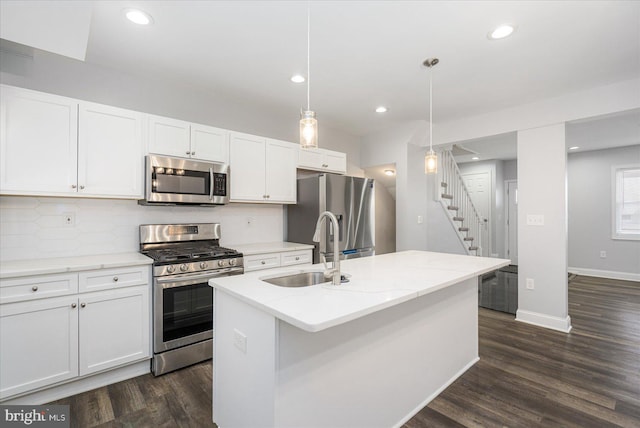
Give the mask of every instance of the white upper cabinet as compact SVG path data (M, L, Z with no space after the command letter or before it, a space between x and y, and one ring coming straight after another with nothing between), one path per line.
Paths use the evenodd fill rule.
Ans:
M226 130L198 124L191 124L191 157L215 162L228 163L229 159L228 149L229 145L229 132Z
M299 148L298 159L298 168L343 174L346 174L346 154L341 152L334 151L323 149L307 149Z
M78 191L83 194L105 196L141 198L143 193L142 187L143 179L143 162L144 150L142 136L142 113L97 104L81 102L79 110L78 181Z
M43 93L5 86L0 86L1 113L0 134L0 188L3 193L24 194L65 193L76 193L77 183L76 167L77 163L77 146L78 102L72 99Z
M159 154L170 156L185 157L189 158L191 154L190 143L190 124L184 121L163 117L148 115L148 126L149 152Z
M14 87L2 86L0 93L1 104L1 152L0 193L7 194L58 196L84 196L130 198L142 198L143 168L143 154L142 117L140 113Z
M246 134L232 133L230 140L230 201L237 202L296 203L296 169L297 145L289 143Z
M163 155L197 159L224 163L228 163L228 131L221 129L158 116L148 115L149 147L149 152Z

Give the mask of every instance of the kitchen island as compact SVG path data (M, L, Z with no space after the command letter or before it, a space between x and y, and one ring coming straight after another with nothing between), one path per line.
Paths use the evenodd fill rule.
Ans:
M342 273L350 276L350 282L337 286L328 283L296 288L278 287L262 280L304 270L323 270L322 265L277 269L209 280L214 289L213 419L220 428L243 427L389 427L402 425L478 360L477 291L478 276L509 264L509 260L417 251L406 251L342 262Z

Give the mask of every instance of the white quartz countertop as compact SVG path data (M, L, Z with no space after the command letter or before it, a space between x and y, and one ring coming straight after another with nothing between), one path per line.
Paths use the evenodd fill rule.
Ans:
M328 283L296 288L276 286L265 282L260 278L276 277L296 272L325 269L321 264L301 267L291 267L258 271L236 276L210 279L210 285L305 331L317 332L439 290L463 281L492 271L509 264L510 260L420 251L405 251L394 253L341 261L341 272L350 276L350 282L335 286Z
M279 241L277 242L244 244L233 245L233 244L225 245L225 247L231 248L243 253L243 256L249 256L257 254L275 253L278 252L295 251L313 249L314 245Z
M132 253L106 254L57 258L34 259L30 260L4 261L0 262L0 278L7 278L46 274L63 273L108 268L134 266L154 263L152 259L139 253L132 252Z

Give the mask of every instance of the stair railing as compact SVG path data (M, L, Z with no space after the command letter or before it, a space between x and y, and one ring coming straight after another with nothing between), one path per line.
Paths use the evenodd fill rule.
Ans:
M440 153L439 159L440 163L438 170L438 179L436 195L437 200L442 200L442 194L447 194L453 196L453 199L449 199L448 206L458 207L457 211L449 209L450 218L459 217L465 218L459 225L453 222L457 229L457 233L461 236L467 254L471 254L475 250L475 255L482 255L482 249L485 244L484 240L485 222L474 205L452 153L448 150L445 150ZM463 238L472 237L474 241L468 241ZM446 187L442 187L442 183L446 183Z

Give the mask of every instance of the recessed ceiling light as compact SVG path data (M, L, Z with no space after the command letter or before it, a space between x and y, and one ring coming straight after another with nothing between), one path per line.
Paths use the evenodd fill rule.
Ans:
M141 10L137 9L126 9L125 14L126 18L132 22L139 25L148 25L153 23L152 17L147 13Z
M479 160L479 157L475 156L471 158L473 159L471 160Z
M385 113L389 110L384 106L380 106L375 109L376 114L377 113Z
M299 74L298 74L291 76L290 80L295 83L302 83L306 81L305 77Z
M496 40L504 38L510 36L515 30L515 26L510 24L504 24L499 26L490 32L489 31L488 38L491 40Z
M395 171L390 169L386 169L385 171L384 169L384 174L388 176L393 176L395 173Z
M568 149L570 150L575 150L579 149L579 146L573 146Z

